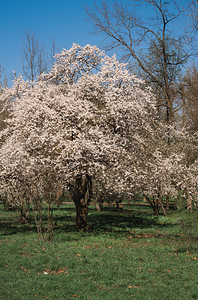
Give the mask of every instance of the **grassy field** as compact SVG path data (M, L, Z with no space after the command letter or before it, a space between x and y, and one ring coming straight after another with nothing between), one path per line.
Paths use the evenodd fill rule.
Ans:
M52 244L47 243L43 246L40 244L32 218L30 223L23 225L18 224L14 211L4 211L3 206L0 206L0 223L1 227L0 236L0 300L65 299L78 299L82 300L113 299L119 300L136 299L165 299L169 300L176 299L181 300L198 299L198 214L172 211L167 218L162 216L154 217L150 209L130 210L126 207L121 211L106 209L99 214L92 205L89 212L90 231L86 233L78 232L75 227L75 212L73 206L65 206L54 212L55 219L54 240Z

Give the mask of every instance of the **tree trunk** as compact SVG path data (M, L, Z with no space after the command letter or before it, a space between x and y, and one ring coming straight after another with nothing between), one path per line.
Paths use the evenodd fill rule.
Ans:
M161 207L164 214L164 216L168 217L167 216L166 211L164 207L162 198L163 197L159 196L159 202Z
M103 208L103 201L102 203L100 199L97 199L96 202L96 208L98 212L101 212Z
M79 230L88 230L87 220L88 210L88 205L85 203L84 198L78 199L77 201L77 198L75 202L76 210L76 225Z
M166 196L166 210L170 210L170 203L169 198L170 200L169 196Z
M87 173L83 179L83 175L77 175L75 185L74 184L72 196L76 209L76 225L79 230L88 230L87 219L88 211L88 207L92 197L92 178Z
M151 206L153 210L154 215L159 215L159 207L158 200L155 200L154 195L151 201L150 198L148 196L144 196L144 197L148 202Z
M192 213L193 209L193 201L191 196L187 188L185 188L185 192L187 201L187 210L190 210Z

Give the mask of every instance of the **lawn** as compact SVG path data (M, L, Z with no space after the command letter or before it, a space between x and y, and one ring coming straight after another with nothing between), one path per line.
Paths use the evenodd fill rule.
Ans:
M138 211L125 207L120 211L106 209L102 212L97 212L93 205L90 209L89 214L90 231L85 233L77 231L75 227L75 212L73 206L61 206L60 210L54 210L55 223L53 243L40 244L33 221L33 215L30 219L30 223L24 225L18 224L15 211L5 211L1 204L0 209L0 300L64 299L77 299L81 300L114 299L118 300L135 299L165 299L169 300L176 299L181 300L198 299L198 212L192 214L185 211L172 211L168 213L168 219L163 216L153 217L151 210L142 208Z

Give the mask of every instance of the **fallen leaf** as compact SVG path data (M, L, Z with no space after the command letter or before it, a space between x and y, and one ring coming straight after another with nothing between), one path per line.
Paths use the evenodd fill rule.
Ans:
M129 285L128 288L138 288L139 287L138 283L137 285L131 285L133 286Z
M51 271L55 274L61 274L65 272L66 273L69 273L64 271L66 271L67 268L60 268L56 271Z
M28 269L27 269L22 266L20 266L21 270L25 271L23 272L28 272Z
M65 268L60 268L56 270L51 270L47 268L44 269L43 274L47 275L48 274L54 274L59 275L63 273L69 274L68 273L68 271L65 271L69 268L67 267Z

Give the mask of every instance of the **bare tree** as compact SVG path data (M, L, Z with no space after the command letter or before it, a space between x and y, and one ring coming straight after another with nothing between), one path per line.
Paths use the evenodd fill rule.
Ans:
M5 73L4 74L4 69L0 63L0 91L2 87L7 87L8 83L7 82L7 77Z
M4 69L1 65L0 63L0 90L2 86L2 76Z
M179 35L178 23L180 19L190 6L182 7L180 1L150 0L134 0L125 5L115 1L113 6L110 8L105 1L100 6L94 5L86 10L89 16L95 25L97 31L104 33L106 37L110 39L107 50L113 49L120 46L122 50L122 60L134 62L140 73L152 86L157 95L159 107L165 109L166 114L165 117L167 123L171 123L174 119L175 83L181 68L193 53L187 46L186 34Z
M2 99L0 102L0 131L5 128L7 124L6 121L9 115L9 108L8 110L9 104L7 99ZM7 87L7 77L4 73L4 69L0 63L0 96L2 92L2 89L5 87Z
M186 72L180 84L180 90L182 102L183 103L182 110L182 121L187 125L190 130L190 131L194 132L198 131L198 66L194 65L193 64Z
M53 65L54 64L56 51L57 49L56 48L56 44L54 38L52 41L50 55L51 65Z
M191 20L192 26L193 29L196 34L198 30L198 0L189 0L189 10L190 14L189 15Z
M31 33L26 32L24 44L23 49L23 72L26 78L32 82L36 79L37 76L42 74L43 72L47 71L47 63L45 51L45 47L40 45L38 38L36 38L35 34L30 32Z

